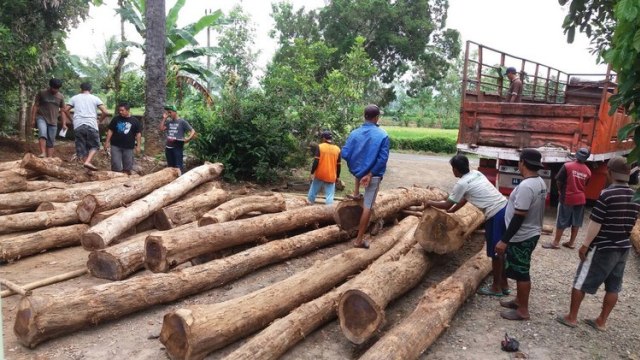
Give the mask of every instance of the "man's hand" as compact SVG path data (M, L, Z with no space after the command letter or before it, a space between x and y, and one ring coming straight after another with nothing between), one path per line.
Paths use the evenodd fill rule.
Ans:
M62 129L68 129L68 127L66 123L64 121L62 124Z
M360 185L364 187L364 188L368 187L369 184L371 180L372 176L372 174L370 173L362 177L360 181Z
M138 145L136 145L134 149L134 151L136 155L140 155L141 151L140 146Z
M109 142L105 142L104 145L104 147L105 151L110 152L110 144Z
M506 251L507 245L505 242L501 241L500 241L496 244L495 249L496 254L500 255L500 256L504 255L505 251Z
M588 246L584 245L583 245L579 248L578 253L579 257L581 261L584 261L586 258L586 253L587 253L589 249Z

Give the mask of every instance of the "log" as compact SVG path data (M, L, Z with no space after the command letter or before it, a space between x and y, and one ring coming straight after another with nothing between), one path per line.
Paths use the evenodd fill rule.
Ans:
M285 199L286 206L286 210L292 210L311 205L307 198L300 196L284 193L283 194L283 195Z
M275 321L225 358L226 360L239 359L277 359L296 344L321 326L336 318L336 307L343 293L351 288L353 284L363 277L367 277L373 272L378 272L402 267L393 265L398 263L397 259L412 251L416 243L413 234L414 227L407 231L400 241L390 250L375 261L370 267L337 288L316 299L301 305L286 316ZM423 250L417 251L421 258L425 258ZM392 282L396 281L395 277Z
M274 320L285 315L294 308L323 294L340 282L369 264L389 250L404 234L417 224L417 218L410 216L378 238L370 249L349 249L340 254L314 265L307 269L279 282L249 294L216 304L192 306L174 311L165 315L159 339L165 346L171 359L202 359L209 353L262 328Z
M89 223L94 213L109 210L123 206L146 195L178 178L179 174L179 169L173 168L166 168L160 171L141 177L126 182L97 193L86 195L81 201L77 208L77 213L80 220L85 223Z
M68 202L80 200L85 196L92 193L99 192L105 189L130 180L126 177L122 177L115 179L77 184L77 186L69 186L64 189L55 189L40 191L32 191L17 192L6 194L0 194L0 209L10 209L32 207L35 209L41 202Z
M20 167L21 160L14 160L16 161L12 161L0 162L0 172L3 171L9 170Z
M438 337L448 326L457 311L463 304L467 298L473 294L480 283L491 272L491 262L484 249L467 261L452 275L435 286L426 290L415 310L400 323L389 331L370 348L360 359L366 360L417 359Z
M73 201L75 202L70 202L66 203L62 202L44 202L39 205L36 209L35 212L46 211L59 210L69 208L75 209L80 201Z
M640 255L640 221L637 221L635 225L632 229L630 236L630 240L637 253L639 253Z
M30 291L27 290L23 288L17 284L5 279L0 278L0 284L4 285L6 287L13 292L21 295L24 296L30 295Z
M37 230L51 227L74 224L79 222L75 209L71 206L68 206L59 210L32 212L26 212L15 214L0 216L0 233L8 233L29 230Z
M89 226L84 224L76 225L52 227L48 229L7 239L0 240L0 260L6 261L19 259L26 256L36 254L51 249L79 245L82 234L88 230Z
M315 249L348 239L348 235L336 226L329 226L314 231L261 245L231 256L204 264L167 273L147 274L120 281L75 290L70 292L47 295L35 295L21 300L18 309L14 329L20 343L31 348L46 340L79 330L85 327L121 317L128 314L159 304L167 303L223 285L267 265L305 254Z
M89 255L87 265L90 274L94 277L111 280L122 280L139 270L144 268L144 244L145 238L153 231L146 231L146 232L134 235L126 239L118 244L104 249L92 251Z
M252 218L238 220L231 222L208 225L185 231L167 231L160 234L154 234L147 237L145 247L145 267L154 272L164 272L193 258L227 248L252 242L267 236L279 234L316 223L330 223L333 219L333 207L321 205L315 205L275 214L267 214Z
M136 234L155 229L155 225L153 220L153 216L150 216L133 227L128 229L116 239L120 239L128 237ZM118 208L109 210L98 213L95 213L88 225L93 226L106 219L120 212L124 208Z
M36 178L41 176L42 175L33 171L19 167L17 168L9 170L1 171L0 172L0 179L2 179L16 175L16 174L24 177L27 179L31 179Z
M428 252L440 254L446 254L460 249L469 235L479 227L483 223L485 219L482 211L468 203L454 213L448 213L445 211L431 207L424 210L423 215L415 232L416 241Z
M416 186L409 188L400 188L379 192L371 212L370 223L374 224L381 220L390 218L396 215L406 208L411 206L420 205L429 200L436 200L441 199L447 194L438 188L421 188ZM362 200L349 200L340 202L336 207L335 218L336 223L344 230L349 231L353 231L357 230L362 212Z
M63 189L74 188L74 184L69 184L62 182L51 181L41 180L35 180L33 181L27 181L24 191L28 192L45 190L54 189ZM88 183L80 183L83 185Z
M21 165L25 169L30 170L59 179L72 181L76 183L94 181L100 181L123 177L128 177L128 175L122 173L107 171L92 171L80 172L76 170L68 169L47 160L39 158L31 153L26 153L22 160Z
M54 276L36 281L22 286L24 290L28 291L45 286L64 281L81 276L87 273L87 269L83 268ZM5 290L0 292L0 296L2 298L16 294L13 290Z
M9 209L6 209L0 210L0 216L15 214L26 212L30 212L34 211L38 208L34 206L31 206L27 207Z
M179 198L186 193L195 187L203 183L211 180L219 176L223 169L223 165L219 163L213 164L208 163L191 170L172 182L152 192L143 198L135 201L128 207L123 209L115 215L114 215L92 227L83 235L82 242L83 247L88 250L100 249L108 246L111 242L128 229L144 220L156 211Z
M551 225L546 225L545 223L542 228L542 233L545 234L552 234L555 229L555 226Z
M23 191L26 189L27 183L26 177L15 172L11 171L6 171L4 175L0 177L0 193L10 193L19 191Z
M198 222L198 226L202 226L236 220L239 216L247 214L251 212L256 211L263 213L278 213L286 210L286 202L283 195L275 193L267 193L269 194L254 195L233 199L204 214Z
M180 201L165 207L154 213L154 223L156 228L160 230L168 230L184 224L196 221L209 210L225 202L229 199L229 195L225 190L214 188L209 191L200 194L192 198Z
M222 186L220 182L215 180L213 181L206 182L196 187L192 190L187 193L182 200L185 200L190 199L217 188L218 189L222 189Z

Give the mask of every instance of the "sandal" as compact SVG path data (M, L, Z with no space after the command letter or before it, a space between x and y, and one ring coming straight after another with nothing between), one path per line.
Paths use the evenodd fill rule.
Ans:
M93 171L97 171L99 169L92 164L88 163L84 163L83 166L84 167L88 169Z
M559 315L554 319L558 322L568 327L572 328L576 328L578 324L574 324L569 322L562 316Z
M503 289L502 288L502 293L506 296L511 295L512 292L511 289L507 288Z
M575 249L575 245L574 245L569 242L566 242L562 243L562 246L570 249Z
M595 319L584 319L583 322L591 327L596 330L600 332L602 332L606 331L606 327L601 327L597 324Z
M363 195L361 194L354 195L350 194L344 196L350 200L359 200L363 198Z
M512 310L507 310L500 312L501 317L508 320L515 320L517 321L527 320L531 319L528 317L524 317L519 314L518 314L516 310L510 309Z
M506 295L501 291L497 292L495 292L488 286L482 286L477 292L477 294L491 296L502 297Z
M542 247L546 249L560 249L560 246L552 244L553 243L544 243L546 244L542 244Z
M369 249L370 247L369 241L367 240L366 240L361 243L353 243L354 248L358 248Z
M514 309L514 310L518 308L518 304L514 301L516 300L511 300L507 301L500 301L500 306L510 309Z

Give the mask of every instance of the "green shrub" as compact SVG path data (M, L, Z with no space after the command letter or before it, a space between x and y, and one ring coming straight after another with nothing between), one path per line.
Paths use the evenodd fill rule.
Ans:
M390 140L391 148L395 150L404 150L421 151L437 153L456 153L456 140L454 139L438 136L432 136L434 137L412 138L397 138L391 137Z

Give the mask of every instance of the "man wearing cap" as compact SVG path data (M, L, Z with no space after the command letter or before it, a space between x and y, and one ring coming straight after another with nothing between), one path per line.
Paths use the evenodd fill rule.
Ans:
M576 153L576 160L564 164L561 168L556 177L556 181L560 197L558 206L555 237L552 243L547 244L543 244L543 248L552 249L560 249L560 240L566 228L571 227L571 231L570 240L561 245L571 249L575 249L575 242L579 229L582 225L583 221L584 209L586 202L585 188L591 176L591 172L585 162L590 155L589 149L581 148Z
M500 305L509 309L499 313L504 318L510 320L528 320L530 316L528 306L531 286L530 271L531 255L536 246L541 234L547 189L543 179L538 175L538 171L543 167L541 160L541 153L534 149L523 149L521 153L518 168L523 179L510 194L505 214L505 221L507 228L503 237L496 245L496 251L498 255L506 254L505 263L505 272L507 277L517 281L517 292L516 299L509 301L501 301Z
M585 319L584 322L595 329L602 331L606 330L606 322L618 299L618 294L621 290L624 271L630 248L630 233L635 224L640 209L640 205L633 200L635 191L629 187L630 167L625 158L617 156L608 161L608 175L613 183L602 191L592 210L584 241L579 251L580 262L574 279L569 313L564 316L560 316L555 319L568 327L576 327L578 311L586 293L595 294L599 287L604 283L605 287L605 294L601 311L597 319Z
M196 134L195 130L192 127L186 120L178 117L177 108L173 105L165 105L164 108L163 118L159 127L160 131L166 131L166 135L165 154L168 167L172 167L180 169L181 175L184 171L183 166L183 156L184 144L189 142Z
M31 111L31 126L38 128L39 143L40 153L39 158L52 157L54 152L54 144L57 131L58 117L62 116L62 128L67 130L67 119L63 110L65 106L64 97L59 90L62 85L62 80L54 78L49 80L49 88L38 92L35 98Z
M507 102L513 103L517 102L521 102L523 87L522 82L517 73L517 70L513 67L508 67L506 71L506 75L510 81L510 86L507 95Z
M364 236L369 223L372 208L376 198L380 183L386 170L386 166L389 155L389 138L386 132L378 126L380 111L377 105L371 104L364 108L364 124L351 132L341 152L342 158L346 160L349 170L356 179L355 197L359 197L359 189L360 185L364 187L363 210L359 224L357 237L354 243L354 247L369 248L369 242L364 240Z
M308 194L308 198L309 202L314 203L318 192L323 188L325 193L325 204L329 205L333 203L335 191L335 183L339 179L341 167L340 148L332 143L332 136L331 132L326 130L321 133L321 142L316 149L314 159L311 170L311 176L312 182Z

